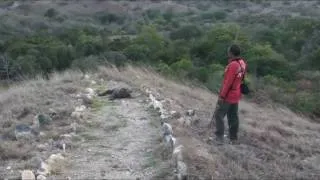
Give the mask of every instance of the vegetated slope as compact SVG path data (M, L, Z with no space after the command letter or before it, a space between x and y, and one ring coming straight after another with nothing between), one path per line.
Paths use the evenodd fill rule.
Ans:
M196 87L191 87L173 82L153 73L149 70L132 67L120 72L114 69L105 69L104 73L123 81L130 82L138 86L144 86L151 87L158 92L161 96L172 100L170 106L178 111L183 112L187 109L194 109L201 122L195 123L189 127L184 127L180 124L174 123L175 130L178 134L178 138L182 139L186 150L185 154L188 161L188 172L191 179L205 178L222 179L315 179L320 177L319 155L320 155L319 145L320 141L320 125L306 118L301 117L293 113L286 108L271 104L267 104L263 107L242 100L240 104L240 139L241 145L236 146L226 145L218 148L206 142L214 130L208 130L207 126L214 110L217 96L202 88Z

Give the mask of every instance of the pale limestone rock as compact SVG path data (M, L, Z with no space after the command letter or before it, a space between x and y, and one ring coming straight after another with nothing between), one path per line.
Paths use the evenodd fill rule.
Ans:
M86 80L90 79L90 76L86 74L84 77Z
M37 180L46 180L46 176L40 174L40 175L37 176Z
M176 111L171 111L170 114L172 118L180 119L179 118L181 117L181 113L180 113Z
M47 160L48 165L50 172L51 173L59 171L62 171L66 162L64 157L59 153L57 154L52 154Z
M85 111L86 107L85 105L80 105L82 106L79 106L75 108L75 112L81 112Z
M172 126L170 124L162 122L162 128L163 134L164 136L168 135L172 135L173 133Z
M195 114L195 110L188 110L186 114L189 116L194 116Z
M46 176L50 174L50 168L48 164L44 162L41 162L40 168L37 170L37 174L39 175L43 175Z
M94 90L91 88L86 88L85 91L85 93L90 95L94 95Z
M23 170L21 174L21 180L36 180L35 177L34 173L30 170Z

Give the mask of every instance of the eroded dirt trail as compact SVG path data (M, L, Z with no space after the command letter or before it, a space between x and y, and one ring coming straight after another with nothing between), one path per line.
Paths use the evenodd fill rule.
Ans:
M152 151L157 143L159 129L154 122L156 118L148 111L146 102L144 103L145 96L136 93L133 98L127 99L116 100L112 102L108 101L106 97L102 97L104 104L98 112L96 112L94 117L89 121L92 127L81 134L86 139L80 145L77 151L73 153L71 160L72 166L66 175L74 179L134 179L138 178L143 179L150 179L156 170L152 162Z

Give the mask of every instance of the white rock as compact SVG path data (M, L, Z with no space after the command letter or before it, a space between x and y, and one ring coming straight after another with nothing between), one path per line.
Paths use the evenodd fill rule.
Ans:
M93 99L93 95L91 94L85 94L83 95L82 95L81 99L82 99L84 104L92 104Z
M41 162L40 168L37 170L37 174L39 175L43 175L46 176L50 174L50 168L48 164L44 162Z
M150 95L151 94L151 90L150 89L146 89L145 92Z
M21 174L21 180L35 180L35 176L33 172L30 170L23 170Z
M78 126L76 122L74 122L70 125L72 128L73 132L76 132L77 126Z
M39 118L38 120L38 115L36 115L36 117L35 115L33 119L32 126L30 126L34 129L39 129L40 127Z
M162 131L164 136L168 135L172 135L173 133L172 126L170 124L166 123L162 123Z
M163 108L162 104L158 101L154 101L153 105L154 103L154 108L159 110L159 112L162 108L163 110Z
M52 171L56 171L57 167L58 169L62 169L64 164L65 164L65 158L59 153L57 154L53 154L47 159L48 167L49 165L50 174Z
M71 113L71 116L72 118L80 120L82 116L81 112L80 112L75 111Z
M90 76L86 74L84 77L87 81L90 77Z
M175 147L173 153L173 154L177 154L177 153L181 152L184 146L182 145L178 145L180 146Z
M161 120L163 120L163 121L168 119L170 117L168 115L162 114L160 116Z
M174 147L176 143L176 137L175 139L172 135L171 138L172 147Z
M184 179L184 178L187 174L187 166L184 162L180 161L177 162L177 166L178 174L179 174L178 179Z
M86 88L85 91L86 94L94 95L94 90L91 88Z
M176 118L177 118L177 119L181 117L181 114L179 112L175 111L171 111L170 113L171 117Z
M66 150L66 144L64 142L62 146L63 146L63 151L65 154Z
M96 81L92 80L91 83L93 85L97 84Z
M37 176L37 180L46 180L46 176L40 174L40 175Z
M194 116L195 114L195 110L188 110L187 113L188 116Z
M48 149L48 145L46 144L39 144L38 143L37 148L39 151L44 151Z
M180 124L184 124L185 120L183 117L180 117L178 120L178 121Z
M177 163L179 161L183 161L182 149L176 149L175 147L173 154L173 158Z
M5 169L10 170L11 170L11 166L9 166Z
M171 141L171 135L167 135L165 137L164 135L164 140L167 144L168 143Z
M81 112L85 111L86 107L85 105L82 105L77 107L75 109L76 112Z
M49 157L47 161L49 166L54 163L58 161L63 161L65 158L59 153L57 154L53 154Z
M188 127L191 126L191 121L192 123L191 119L187 118L186 120L185 118L184 125Z

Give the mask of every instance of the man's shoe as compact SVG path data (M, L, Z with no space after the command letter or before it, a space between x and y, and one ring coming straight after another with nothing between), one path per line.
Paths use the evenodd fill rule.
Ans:
M224 138L222 137L216 137L216 140L215 138L216 145L223 145L224 143Z
M234 145L239 145L240 144L238 140L235 140L233 139L229 141L229 144Z

